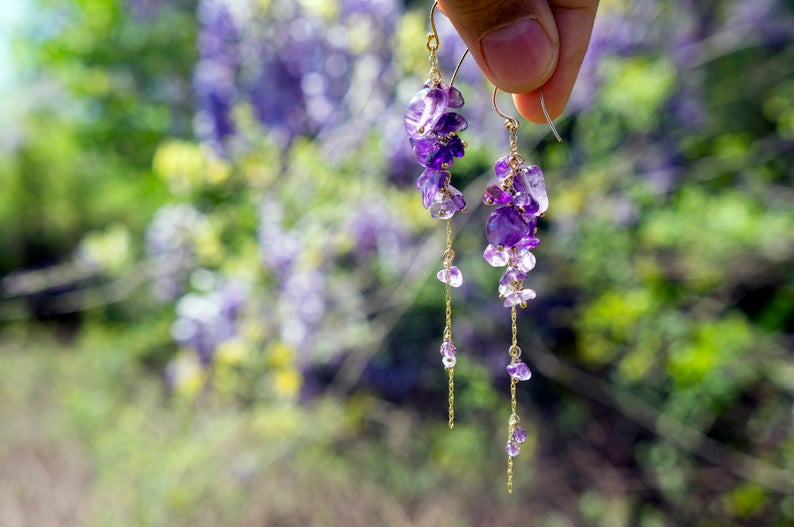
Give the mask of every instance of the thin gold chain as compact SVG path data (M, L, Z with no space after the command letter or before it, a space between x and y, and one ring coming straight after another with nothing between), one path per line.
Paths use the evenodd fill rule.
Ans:
M451 269L455 254L452 248L452 224L451 219L447 219L446 226L446 249L443 256L445 273L446 273L445 286L446 293L445 304L445 325L443 337L445 341L452 341L452 316L451 293ZM450 430L454 428L454 366L447 369L449 378L448 385L448 425Z
M511 407L511 414L509 419L508 434L508 443L513 441L515 429L518 423L516 387L518 382L516 379L511 377L510 381ZM516 306L511 306L511 334L512 332L511 346L509 350L512 362L518 362L520 354L520 348L518 347L517 328L517 313ZM508 493L512 494L513 482L513 457L508 454L507 483L507 487Z

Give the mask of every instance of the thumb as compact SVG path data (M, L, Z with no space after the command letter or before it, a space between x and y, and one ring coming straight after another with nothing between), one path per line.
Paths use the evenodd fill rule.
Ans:
M484 74L500 89L512 93L522 93L529 92L543 85L550 77L556 68L559 52L559 37L554 17L546 0L438 0L439 8L449 18Z

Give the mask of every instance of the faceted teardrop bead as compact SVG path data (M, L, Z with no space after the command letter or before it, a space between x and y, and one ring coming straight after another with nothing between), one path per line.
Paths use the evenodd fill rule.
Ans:
M519 209L521 213L529 216L533 216L537 214L539 210L539 203L527 192L519 192L513 199L513 206Z
M456 347L452 341L448 340L444 340L440 347L440 352L443 357L455 357L456 353Z
M491 184L485 190L483 198L483 203L487 205L503 204L508 203L512 200L510 195L502 189L499 185Z
M438 171L427 167L418 180L420 190L422 191L422 200L425 208L429 208L442 188L445 186L450 177L450 173L446 171Z
M513 439L517 444L522 444L526 441L527 437L527 431L520 426L516 426L513 433Z
M446 86L443 88L446 92L448 97L448 107L454 109L458 109L463 107L465 102L461 92L453 86Z
M506 445L505 450L508 456L513 457L517 456L520 451L520 447L516 441L508 441Z
M491 245L508 249L515 245L530 232L530 227L518 211L510 206L503 206L493 211L489 217L486 227L486 236Z
M459 132L464 130L467 128L468 124L465 118L459 114L454 112L447 112L440 117L433 129L434 133L445 135L454 132Z
M494 165L494 169L496 176L498 182L500 183L511 174L511 168L509 160L509 156L504 156L496 161Z
M509 259L508 250L500 250L496 247L489 244L486 248L483 254L484 259L491 265L494 267L501 267L507 264Z
M523 304L530 300L536 298L536 291L527 288L516 291L511 294L505 296L503 303L504 307L511 307L517 305Z
M445 112L448 105L448 95L444 89L437 87L430 87L420 90L409 102L405 116L405 129L410 138L419 139L425 137L432 132L434 127L440 118Z
M447 276L449 276L449 283L451 287L460 287L463 282L463 278L462 273L457 266L452 266L449 270L449 272L445 269L440 270L436 275L438 280L446 284L447 280Z
M522 167L518 172L518 177L515 182L516 191L529 193L538 204L538 209L537 214L543 214L548 208L549 202L542 171L538 166L534 165L527 167Z
M515 379L519 381L525 381L531 379L531 372L528 366L522 361L512 362L506 367L506 369L511 378Z

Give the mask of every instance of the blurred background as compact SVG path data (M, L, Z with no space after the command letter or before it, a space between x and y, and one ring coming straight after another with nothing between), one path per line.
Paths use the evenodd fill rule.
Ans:
M403 110L428 73L425 40L429 3L383 0L11 0L0 15L0 526L491 526L794 526L794 3L787 0L668 0L602 1L588 56L566 114L556 123L565 141L558 145L546 127L521 123L520 151L544 170L552 207L539 226L538 264L528 280L539 296L519 314L519 340L535 377L518 387L519 412L530 435L516 461L515 493L506 494L504 441L510 406L505 373L511 323L495 292L500 272L483 262L485 208L478 206L494 160L508 152L503 122L491 109L490 88L468 59L456 83L466 98L468 155L455 163L454 177L470 204L469 214L455 216L456 251L467 282L452 295L458 350L456 428L446 429L446 378L440 358L444 286L435 279L444 245L443 223L430 219L413 184L419 173L403 132ZM441 66L447 80L464 47L440 14Z

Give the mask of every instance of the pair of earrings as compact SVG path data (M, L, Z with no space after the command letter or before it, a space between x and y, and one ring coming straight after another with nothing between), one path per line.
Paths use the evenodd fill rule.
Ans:
M521 349L518 345L517 310L536 296L535 291L523 285L528 273L534 268L536 260L531 251L540 243L536 235L537 217L546 211L549 203L542 171L536 165L528 165L518 151L518 120L501 112L496 101L497 91L495 87L492 98L494 110L505 119L505 128L509 137L509 153L494 163L496 180L485 189L483 203L496 207L489 216L486 226L487 246L482 256L493 267L505 267L498 286L499 297L511 313L511 343L508 349L509 359L506 370L510 380L511 407L505 451L508 457L507 482L508 492L512 492L513 476L513 460L527 436L527 431L518 424L516 385L531 378L531 370L521 359ZM462 94L453 84L468 49L461 59L449 83L445 84L438 66L439 39L434 20L435 2L430 12L431 31L427 37L426 45L431 70L424 86L410 101L405 116L405 127L415 158L424 169L417 181L417 188L421 191L423 204L433 218L446 221L446 247L442 256L443 266L436 276L445 286L445 322L440 349L443 364L448 374L448 423L451 430L454 426L454 371L457 349L453 341L451 288L462 286L463 276L459 268L454 265L455 253L452 247L452 217L458 212L466 212L466 204L463 194L451 184L452 177L450 168L455 159L464 157L466 145L458 134L467 128L468 122L458 112L464 105ZM540 99L543 112L556 138L562 141L548 114L541 91Z

